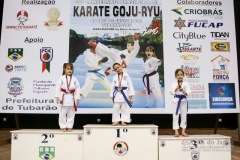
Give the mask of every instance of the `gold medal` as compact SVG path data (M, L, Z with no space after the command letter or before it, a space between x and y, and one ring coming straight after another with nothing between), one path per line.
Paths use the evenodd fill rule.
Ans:
M121 91L122 89L122 87L118 87L118 90Z

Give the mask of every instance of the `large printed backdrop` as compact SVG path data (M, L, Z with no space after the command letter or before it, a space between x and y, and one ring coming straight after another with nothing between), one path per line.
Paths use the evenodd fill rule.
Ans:
M158 0L153 1L123 0L119 1L103 0L99 1L77 0L66 1L62 0L37 1L33 0L20 1L15 3L5 0L4 5L0 54L1 80L0 88L1 92L0 107L0 113L58 113L60 108L55 102L54 98L55 84L62 72L62 64L69 61L75 65L74 74L82 87L85 83L87 68L85 61L88 40L93 40L106 46L112 50L113 54L117 54L126 49L126 42L132 39L134 34L139 35L140 50L131 64L127 67L127 71L131 78L136 92L132 109L132 113L148 113L152 114L167 113L172 113L171 102L173 97L169 93L171 83L175 81L174 71L178 68L182 68L185 72L185 80L190 84L192 92L188 98L189 113L239 113L239 94L236 44L234 18L233 7L233 1L225 0L200 0L191 1L180 0L176 1ZM142 79L144 74L145 50L147 46L154 46L156 53L156 57L164 62L158 67L159 83L164 104L156 105L154 98L151 106L147 106L146 92ZM112 102L109 96L109 91L99 83L95 83L89 95L80 101L77 113L111 113ZM112 60L102 65L102 70L112 66ZM115 73L112 70L107 79L112 82L112 77Z

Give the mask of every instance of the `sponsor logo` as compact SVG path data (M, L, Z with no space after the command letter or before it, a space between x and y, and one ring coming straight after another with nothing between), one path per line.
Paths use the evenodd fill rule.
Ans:
M156 130L154 129L151 130L151 135L156 135Z
M181 13L182 7L179 7L171 10L172 11L178 14L178 15L182 15L182 11Z
M207 6L222 6L222 1L208 0L177 0L177 4L182 5L192 5Z
M63 24L63 22L58 20L58 19L60 15L60 11L57 9L59 8L53 7L51 8L50 8L48 12L48 16L49 20L47 22L46 21L44 25L48 27L50 31L51 30L57 30L59 26L62 26Z
M189 20L187 26L187 27L202 28L219 28L223 26L223 23L221 22L208 22L208 20Z
M12 72L13 70L13 66L9 64L5 67L6 72Z
M211 33L211 37L215 39L216 40L227 40L229 37L229 32L209 32Z
M231 61L226 58L220 55L211 60L211 63L212 61L214 67L213 72L213 80L224 81L228 81L229 79L229 72L227 66L228 68L228 63Z
M178 39L182 39L188 41L189 39L193 39L191 40L196 39L205 39L206 37L206 35L204 34L198 34L194 32L190 32L186 34L182 32L174 32L173 34L173 38Z
M198 56L193 55L189 54L185 54L187 55L182 55L181 58L183 60L184 64L195 64L199 58Z
M235 89L235 84L233 83L209 83L209 93L210 107L211 109L216 108L236 108L236 104ZM224 143L220 144L223 145L224 145Z
M166 142L164 141L160 141L160 145L161 147L165 147L166 146Z
M14 68L15 71L18 72L25 72L26 70L26 66L24 65L15 65Z
M194 66L182 65L181 67L185 74L188 78L200 78L200 66Z
M47 93L48 93L51 88L55 87L55 83L54 83L50 80L33 80L33 85L32 83L33 88L33 92L32 93L40 94Z
M78 141L83 141L83 136L82 135L78 135L77 138Z
M26 37L24 41L26 43L43 43L43 38L38 37L36 38L32 38Z
M174 20L175 24L174 27L178 27L180 30L184 27L186 27L185 22L187 20L182 20L180 16L177 20Z
M44 160L50 160L54 158L55 156L55 147L53 146L39 146L39 157Z
M208 9L184 9L184 13L186 14L197 15L222 15L223 13L223 11L221 10L214 9L216 10Z
M214 52L230 52L230 42L211 42L211 51Z
M8 51L8 57L15 62L16 61L22 58L23 56L23 48L9 48Z
M86 129L86 131L85 131L87 135L89 135L93 132L92 131L91 129Z
M21 30L25 30L23 31L33 29L37 29L38 26L36 25L26 25L27 22L29 18L29 15L27 11L23 10L22 10L18 12L16 17L18 22L20 23L18 25L14 25L6 26L6 29L10 29Z
M22 0L22 5L54 5L55 4L55 0Z
M42 47L42 49L40 49L40 59L42 62L42 71L43 73L46 69L50 74L50 62L52 61L53 57L53 51L52 47Z
M13 77L13 79L12 77L8 83L7 87L9 90L8 94L9 92L9 94L14 96L15 97L18 95L22 94L23 86L22 82L22 78L18 77Z
M191 46L193 45L190 43L178 43L178 46L177 51L181 53L184 52L202 52L202 45L201 45L198 47Z
M15 132L12 136L13 140L18 140L18 134L15 134Z
M199 160L200 156L200 152L198 151L192 151L191 154L192 160Z
M123 156L126 155L129 149L129 148L126 142L122 141L119 141L115 143L113 147L113 150L115 154L119 156Z

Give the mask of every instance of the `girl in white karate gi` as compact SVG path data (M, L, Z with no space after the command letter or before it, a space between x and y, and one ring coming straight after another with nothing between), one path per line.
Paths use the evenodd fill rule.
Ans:
M110 97L112 98L114 104L113 107L112 120L113 124L111 125L115 126L118 125L119 122L121 122L121 125L125 126L127 124L124 122L130 123L130 108L132 104L132 96L136 95L133 87L132 82L128 74L123 72L122 69L121 65L118 63L114 63L113 66L114 71L118 74L113 77L113 79L110 93Z
M172 102L173 110L173 130L175 130L175 137L179 137L179 131L178 133L179 125L179 112L181 112L181 122L180 126L182 129L182 136L186 137L190 136L184 131L186 131L187 123L187 116L188 106L187 97L190 93L191 92L189 84L187 82L183 81L184 75L184 71L181 69L177 69L175 72L175 76L177 80L177 82L173 82L170 90L170 94L174 95L174 98Z
M56 85L55 97L56 99L57 104L61 104L61 110L59 114L59 125L61 130L64 131L72 131L73 125L74 125L75 111L77 111L76 105L79 103L80 97L79 91L80 89L80 85L77 79L72 75L74 70L73 64L69 63L65 63L63 66L63 73L61 77L59 79Z
M146 89L146 98L147 104L146 102L145 107L153 107L154 100L155 102L156 100L156 104L155 108L162 108L164 104L163 102L163 98L159 81L159 75L157 71L158 67L160 66L162 62L161 60L156 58L154 47L150 46L148 46L145 51L145 53L147 57L144 67L144 70L145 74L143 77L143 82Z
M85 62L88 67L88 72L86 75L86 79L84 85L80 90L81 97L82 96L87 97L89 93L92 89L94 85L96 82L100 82L109 92L111 84L111 83L107 78L103 71L101 70L101 66L103 58L104 57L100 57L97 53L96 55L96 47L92 41L89 42L90 49L87 49L84 54L85 54Z

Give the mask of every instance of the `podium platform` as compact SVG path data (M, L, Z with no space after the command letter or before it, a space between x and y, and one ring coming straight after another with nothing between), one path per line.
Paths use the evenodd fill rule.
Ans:
M231 137L220 135L191 135L188 137L181 137L183 136L178 137L161 135L160 137L159 135L159 160L171 160L175 159L182 160L209 160L213 159L222 160L231 160Z
M30 129L25 129L21 130L11 131L12 137L11 136L12 141L11 152L11 160L48 160L52 159L61 160L71 159L72 160L83 160L83 130L74 130L71 132L63 132L59 130L48 130L40 129L36 130Z
M111 124L103 125L89 124L84 126L84 130L74 130L71 132L63 132L60 130L26 129L11 131L11 139L12 143L11 148L11 160L64 160L68 159L75 160L132 160L136 159L145 160L171 160L175 159L180 160L200 160L204 159L231 160L231 137L220 135L191 135L188 137L175 137L172 135L158 135L158 126L150 124L148 125L143 125L111 126Z
M158 160L158 126L154 125L132 125L122 126L100 125L84 125L84 160L132 160L136 159L145 160Z

